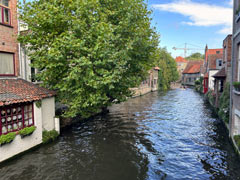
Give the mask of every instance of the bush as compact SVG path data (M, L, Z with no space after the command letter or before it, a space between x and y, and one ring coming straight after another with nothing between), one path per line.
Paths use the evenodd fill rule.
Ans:
M55 130L48 131L44 130L43 133L43 144L46 144L55 140L56 140L56 139L59 135L57 131Z
M209 90L206 95L209 102L213 107L215 103L215 95L214 91L210 90Z
M240 82L233 82L233 84L234 88L238 91L240 91Z
M200 85L200 80L196 80L195 83L195 85Z
M5 135L1 135L0 138L0 145L2 145L12 142L16 136L16 133L14 132L10 132L12 133L9 133Z
M36 127L34 126L30 126L32 127L27 127L19 131L18 134L22 136L20 137L24 137L32 134L36 129Z
M240 149L240 135L236 135L235 137L234 135L234 139L239 149Z
M229 118L230 102L230 85L231 84L227 83L221 96L220 95L219 103L219 107L218 116L227 123L229 123Z

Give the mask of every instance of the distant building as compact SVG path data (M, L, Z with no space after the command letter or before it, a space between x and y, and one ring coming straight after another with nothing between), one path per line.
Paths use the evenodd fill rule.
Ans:
M182 75L182 73L186 67L188 62L187 60L180 56L178 56L178 58L177 56L175 60L177 64L177 71L179 72L180 78Z
M231 73L231 64L232 46L232 35L229 35L224 39L223 44L223 67L215 74L212 76L215 78L214 87L214 91L216 95L215 103L215 107L217 107L218 109L219 103L219 99L223 91L225 86L226 86L226 82L228 82L230 81Z
M130 89L134 92L134 97L143 95L148 93L154 91L158 90L158 75L160 68L158 67L154 67L153 69L149 71L149 76L141 83L139 87Z
M203 65L204 73L204 79L203 83L204 89L204 93L207 93L209 89L212 90L214 90L214 82L215 80L213 76L214 75L223 67L223 49L208 49L208 47L206 44L205 52L204 67Z
M199 60L197 61L189 61L186 67L182 73L182 83L183 85L187 85L194 86L195 85L195 81L200 79L201 75L201 69L203 65L203 60Z

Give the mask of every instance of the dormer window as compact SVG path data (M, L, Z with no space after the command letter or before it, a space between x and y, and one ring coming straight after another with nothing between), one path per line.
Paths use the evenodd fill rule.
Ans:
M220 54L220 51L216 51L216 54Z
M9 6L9 1L7 0L0 0L0 23L9 25L11 24L10 17L11 16Z

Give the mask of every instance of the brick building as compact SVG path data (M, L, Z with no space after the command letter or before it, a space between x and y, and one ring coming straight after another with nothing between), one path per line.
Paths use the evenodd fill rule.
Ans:
M196 61L189 61L186 67L182 73L182 84L185 85L193 86L195 85L195 81L200 79L201 75L201 69L203 65L203 60L200 60Z
M19 66L18 47L17 39L18 29L18 23L16 15L17 11L17 1L15 0L0 0L0 15L1 13L0 20L0 74L2 77L5 76L18 76L19 74Z
M203 83L204 89L204 93L207 93L209 89L210 90L214 90L214 82L215 80L213 76L223 67L223 49L208 49L208 47L206 44L205 53L204 65L203 67L204 79Z
M157 91L158 89L158 74L160 69L159 67L156 67L152 68L149 72L149 74L147 78L141 83L139 87L135 88L130 89L134 92L134 97L140 96L148 93L153 91Z
M0 162L4 161L37 145L42 144L42 134L43 130L51 130L56 129L59 133L59 120L55 116L55 92L40 87L34 84L20 78L21 67L19 57L19 45L17 41L18 31L17 8L17 0L0 0L0 140ZM23 138L19 133L22 129L32 128L32 127L36 128L30 136ZM5 141L11 137L11 141Z
M181 79L182 76L182 73L186 67L188 62L187 60L180 56L178 56L178 58L177 56L175 60L177 64L177 69L179 73Z
M240 4L240 0L234 0L234 9L233 14L234 12L233 25L232 44L232 50L233 48L232 55L232 71L230 85L231 83L230 90L230 120L229 124L230 132L231 137L234 137L236 135L240 135L240 90L234 87L233 88L233 83L236 82L240 82L240 66L239 62L240 58L240 13L236 13L239 11Z
M227 82L230 82L231 72L231 62L232 56L231 58L232 52L232 35L229 35L224 39L223 44L223 65L222 69L221 69L214 75L212 76L215 78L214 85L214 89L216 96L215 103L215 107L217 107L218 109L219 103L219 99L222 93Z

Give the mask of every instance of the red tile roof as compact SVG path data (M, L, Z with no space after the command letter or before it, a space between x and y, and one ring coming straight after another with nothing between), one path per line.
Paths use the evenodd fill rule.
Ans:
M181 56L177 56L179 57L176 57L175 61L178 63L187 63L188 61L182 57Z
M202 65L203 65L203 61L201 60L197 61L190 61L187 65L187 66L183 72L183 74L193 74L200 73Z
M55 92L39 86L32 83L26 81L22 79L0 79L0 106L8 105L18 103L29 102L43 99L44 98L55 96L56 94Z
M223 49L221 48L217 49L209 49L207 50L207 54L210 55L217 54L217 51L219 51L219 54L223 54Z
M217 59L223 59L223 54L211 54L213 55L209 55L208 58L208 68L211 69L216 69L216 63Z

